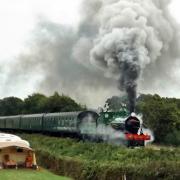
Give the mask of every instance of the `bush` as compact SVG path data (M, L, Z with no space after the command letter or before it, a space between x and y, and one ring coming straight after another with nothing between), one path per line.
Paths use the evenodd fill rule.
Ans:
M166 136L174 131L178 131L180 128L180 99L162 98L160 96L156 95L141 95L138 100L137 107L137 112L139 112L143 114L143 120L147 127L151 129L154 133L156 138L155 137L155 142L158 143L166 143Z
M165 139L165 143L171 145L179 146L180 144L180 131L175 131L173 132L168 134Z
M130 149L99 143L100 144L92 143L87 143L79 142L76 140L59 138L53 137L49 137L41 135L22 135L23 138L28 140L37 151L38 162L43 166L47 168L51 169L55 172L61 175L69 176L75 179L80 180L114 180L121 179L126 176L127 179L139 180L144 179L156 179L160 178L165 179L180 179L180 148L161 148L160 150L156 150L152 148L138 149Z

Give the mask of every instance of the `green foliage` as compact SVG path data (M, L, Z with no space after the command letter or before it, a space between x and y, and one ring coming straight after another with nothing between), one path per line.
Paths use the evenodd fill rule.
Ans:
M165 142L166 144L175 145L177 146L180 145L180 131L175 130L175 131L172 132L168 134L165 138Z
M44 112L45 108L44 107L46 102L48 98L45 95L37 93L35 93L29 96L25 99L24 100L24 113L27 114L36 113L40 113Z
M66 112L82 110L82 107L74 101L74 100L67 96L63 95L60 96L56 91L54 94L54 95L49 97L46 102L45 107L46 112L51 112L49 113L58 112Z
M118 111L123 108L128 107L128 100L126 96L120 97L114 96L111 98L107 99L105 103L105 107L108 106L108 110L111 111Z
M156 95L141 95L138 100L137 111L143 114L143 119L145 124L154 131L155 137L155 141L157 142L164 143L169 141L165 141L167 135L175 131L179 131L180 129L180 108L179 103L180 105L180 100L175 99L161 98L160 96Z
M158 150L153 148L131 149L103 144L77 142L76 140L69 139L65 139L53 137L49 137L41 135L22 135L23 138L28 140L37 151L38 162L47 168L49 168L62 175L66 175L78 180L97 180L109 180L115 179L118 177L121 179L125 174L128 179L132 179L136 180L143 179L176 179L180 178L180 148L159 148Z
M23 107L24 105L22 100L18 98L14 97L7 97L9 98L5 98L1 100L0 101L0 114L1 116L12 115L21 114L23 110Z
M18 98L14 97L10 97L0 100L0 115L3 116L15 115L22 114L28 114L45 113L60 112L79 111L84 109L85 108L81 105L77 103L72 99L70 97L63 95L59 95L56 91L53 96L48 97L44 95L39 93L35 93L31 95L24 99L24 101Z

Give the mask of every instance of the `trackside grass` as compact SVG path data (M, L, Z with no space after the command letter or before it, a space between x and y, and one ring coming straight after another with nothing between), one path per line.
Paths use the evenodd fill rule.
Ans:
M54 174L52 174L52 173L42 169L37 171L33 170L24 170L24 169L13 170L7 169L9 170L0 170L0 179L3 180L72 180L69 178L61 177Z
M42 135L34 135L20 134L25 139L27 139L36 150L39 163L46 168L52 169L54 171L58 174L68 176L78 180L120 180L124 178L136 180L147 179L180 179L180 148L166 148L166 147L157 149L149 147L147 148L134 149L130 149L99 143L87 143L79 142L75 140L71 139L66 139L54 137L50 137Z

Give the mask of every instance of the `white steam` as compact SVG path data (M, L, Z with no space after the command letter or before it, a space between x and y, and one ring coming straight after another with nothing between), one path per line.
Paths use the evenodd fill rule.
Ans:
M155 138L154 134L152 130L144 127L143 124L143 115L141 114L137 114L139 115L136 115L139 120L140 120L140 122L141 128L139 130L138 134L140 134L141 130L142 127L143 134L145 135L149 135L150 136L150 140L146 140L145 143L145 145L149 144L153 142L154 142Z

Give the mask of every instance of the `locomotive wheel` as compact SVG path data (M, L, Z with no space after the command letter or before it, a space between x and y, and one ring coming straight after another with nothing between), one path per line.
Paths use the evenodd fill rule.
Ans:
M84 134L82 134L82 138L83 142L88 142L89 140L89 139L88 135Z
M132 140L128 140L127 143L127 147L129 148L133 148L134 146L134 141Z
M145 144L145 141L144 140L139 142L139 146L143 146L144 148Z

